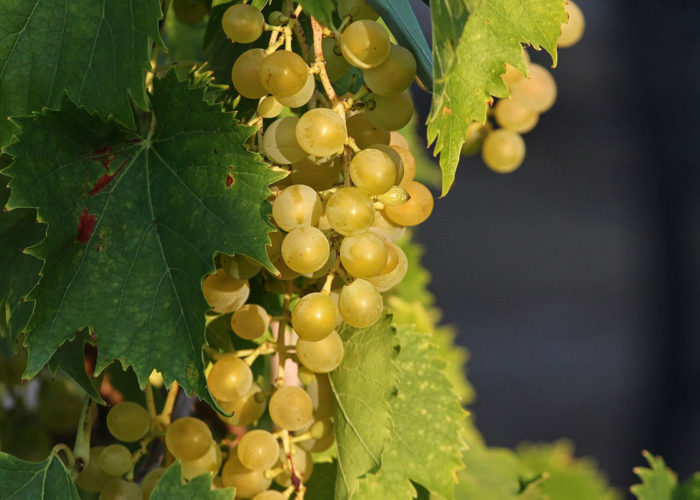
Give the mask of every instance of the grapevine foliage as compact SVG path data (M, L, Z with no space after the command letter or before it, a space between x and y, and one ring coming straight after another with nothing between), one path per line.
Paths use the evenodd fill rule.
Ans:
M10 500L32 499L37 500L76 500L80 498L63 462L53 453L42 462L27 462L0 451L0 492L2 492L2 498Z
M157 484L151 495L151 500L189 500L193 499L204 500L233 500L235 496L235 489L231 488L227 488L212 490L212 475L208 474L204 474L196 477L183 486L182 481L182 467L181 462L177 461L167 469Z

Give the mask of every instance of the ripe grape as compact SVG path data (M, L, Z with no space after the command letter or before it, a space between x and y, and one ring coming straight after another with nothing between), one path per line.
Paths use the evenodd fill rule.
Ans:
M316 226L321 215L322 209L322 205L321 200L315 190L308 186L299 184L295 184L286 188L278 194L272 205L272 216L277 225L282 229L286 231L290 231L295 228L303 226Z
M253 383L250 390L243 396L231 402L218 402L221 408L228 413L233 413L230 417L219 415L221 420L231 425L242 426L248 426L261 417L264 412L266 405L266 399L263 394L261 388L257 383Z
M348 135L354 139L359 148L364 149L376 144L390 144L390 131L379 128L372 124L368 118L366 113L360 112L349 117L346 122L347 130Z
M381 315L383 308L383 300L381 295L371 283L362 279L358 279L346 285L341 289L338 306L342 317L347 324L359 328L364 328L370 326L376 322Z
M251 470L263 470L271 469L278 460L279 446L277 439L270 433L264 430L257 429L250 431L243 435L237 447L237 452L240 462L246 467Z
M415 158L408 148L406 148L400 145L391 145L392 149L397 152L401 159L403 167L403 175L397 184L402 187L403 187L414 179L417 169L417 163Z
M104 487L106 483L113 478L104 472L100 465L99 458L105 447L101 446L90 448L89 455L89 462L80 473L74 483L81 489L91 493L99 493Z
M349 16L354 20L359 20L363 19L376 20L380 15L366 3L365 0L338 0L338 7L337 5L338 14L341 20L347 16Z
M561 26L562 32L560 37L557 42L558 47L565 48L575 45L582 38L585 28L585 20L583 14L577 4L570 0L565 1L565 7L568 17L568 21Z
M264 16L258 9L248 4L237 4L228 8L224 13L222 19L222 27L227 37L234 42L243 43L252 43L262 35L264 22Z
M300 146L296 138L296 126L299 119L296 117L289 116L280 118L267 127L263 136L263 149L264 153L272 162L285 165L293 163L304 158L308 155Z
M484 141L482 148L482 157L487 166L496 173L509 173L515 170L522 164L525 154L525 144L521 136L515 132L505 129L501 129L490 132Z
M417 68L415 59L410 51L403 47L396 45L392 45L389 55L383 63L373 68L363 70L363 74L365 83L375 94L383 96L393 96L403 91L409 87L415 77Z
M194 25L200 23L204 18L207 12L207 6L205 1L201 0L174 0L173 5L173 11L177 19L184 24Z
M408 142L404 136L400 132L396 131L392 131L390 134L390 143L389 141L390 146L399 146L404 148L410 151L410 146Z
M269 325L269 316L266 311L262 306L255 304L246 304L236 311L231 318L231 327L235 334L241 338L249 340L257 339L265 333Z
M557 88L556 83L550 72L542 66L534 63L529 65L529 78L524 78L517 82L511 89L511 97L515 100L539 113L543 113L552 107L556 99L557 93Z
M235 450L230 455L222 470L221 476L224 486L236 488L236 498L249 499L268 488L271 484L271 480L266 478L262 470L253 471L245 467L241 462Z
M132 467L132 454L126 447L120 444L113 444L104 448L98 458L100 466L105 473L114 477L120 477L127 473Z
M286 500L286 498L281 492L274 490L266 490L256 495L252 500Z
M212 441L212 435L208 426L202 421L193 417L183 417L173 421L168 427L165 436L165 442L168 449L174 457L183 461L188 461L195 460L201 457L209 451Z
M106 424L109 431L116 439L126 442L134 442L139 440L144 437L150 428L151 419L147 411L140 405L136 403L127 401L118 404L111 408L108 413L106 419Z
M329 377L327 374L317 374L314 382L308 385L306 389L312 401L314 419L318 420L332 417L335 411L333 395L330 384Z
M381 25L375 21L371 20L359 20L351 23L343 32L341 36L341 50L343 55L350 64L356 67L363 69L372 68L380 65L389 55L391 48L391 42L388 31Z
M267 92L260 79L260 67L265 57L264 50L259 48L254 48L246 51L238 57L234 63L232 70L232 83L237 92L244 97L251 99L257 99L265 96Z
M343 146L347 138L347 134L344 118L337 113L327 108L316 108L310 110L303 114L297 123L296 128L296 139L301 148L309 154L321 157L329 156L342 151Z
M310 226L301 226L294 229L288 233L283 242L282 249L282 255L285 262L291 269L301 274L314 272L321 268L328 260L330 252L330 246L328 241L324 234L317 228Z
M279 280L286 281L290 281L297 278L301 275L289 267L281 256L279 259L273 262L274 267L277 269L278 273L275 277Z
M278 99L281 104L290 108L295 108L300 107L308 103L315 89L315 79L312 74L308 74L304 87L296 93L288 97L279 96Z
M327 373L337 368L342 360L344 353L344 347L343 342L338 333L334 331L325 338L315 342L310 342L303 339L298 339L296 345L296 353L299 360L303 366L312 371L318 373Z
M309 75L309 69L302 57L295 53L290 51L277 51L266 56L260 67L260 79L264 88L278 99L291 96L297 93L303 89Z
M244 304L248 298L250 291L248 280L237 280L232 278L222 269L217 269L216 273L207 276L203 284L203 291L205 298L215 312L222 314L233 312Z
M233 255L232 257L225 254L220 253L219 258L222 269L231 277L238 280L247 280L255 276L260 270L262 266L245 255L239 254Z
M150 498L151 494L157 483L160 479L164 473L166 469L163 467L157 467L157 468L150 470L143 478L141 482L141 487L143 495L143 500L147 500Z
M378 149L370 148L361 151L354 156L350 164L350 176L353 182L358 188L371 195L378 195L384 193L396 182L397 172L396 166L392 158L386 153Z
M98 500L142 500L142 492L141 488L138 484L119 478L114 478L106 483L102 489L98 498Z
M271 95L266 96L261 98L258 104L257 109L257 113L264 118L272 118L276 117L280 114L283 109L283 104L278 101L275 97Z
M324 161L315 161L310 158L306 158L292 164L291 181L295 184L303 184L308 186L317 191L321 191L329 189L339 182L339 178L341 173L342 165L338 158L334 158Z
M525 106L517 100L511 99L500 99L494 109L495 118L498 124L502 127L522 134L531 131L536 125L540 115L535 111Z
M345 237L341 243L340 252L341 263L348 273L357 278L364 278L378 275L384 268L386 264L388 254L386 245L382 239L375 234L370 232L366 232L358 235L350 236Z
M468 125L465 136L465 141L460 152L465 155L473 155L480 151L485 138L492 129L491 125L487 121L486 124L482 124L476 121L473 121Z
M366 194L359 189L354 187L345 187L340 189L329 198L326 207L326 214L329 223L336 232L346 236L359 234L364 232L370 227L374 220L375 213L372 201Z
M375 216L374 222L369 231L371 231L387 240L396 241L404 235L406 231L406 227L397 225L388 219L383 211L378 211Z
M413 115L413 105L410 95L407 90L393 96L381 96L374 94L370 94L366 113L367 117L375 126L386 130L393 131L401 129L409 123Z
M374 144L367 149L377 149L387 154L391 158L395 168L396 173L395 180L395 186L401 183L404 176L404 168L402 156L391 146L386 144Z
M284 234L279 231L275 231L267 234L270 239L270 243L266 247L266 251L270 260L274 262L276 260L281 257L281 248L282 242L284 238Z
M281 428L292 431L298 430L311 423L313 410L311 398L304 390L298 387L290 386L284 386L278 388L271 397L269 403L269 410L270 416L274 423Z
M407 273L408 267L407 257L401 248L391 242L387 242L388 255L387 264L380 274L366 279L375 286L379 292L385 292L392 288L401 282Z
M324 57L327 74L331 82L335 81L342 77L349 69L350 65L343 56L340 48L336 43L335 38L324 38L322 42L322 52ZM310 57L313 57L313 52L310 50Z
M306 482L310 477L313 471L314 464L313 459L310 453L294 444L293 443L291 451L291 459L295 476L302 482ZM275 482L281 486L288 487L291 485L291 471L285 470L274 478ZM280 448L279 453L279 458L280 462L288 460L284 454L284 450Z
M235 354L231 353L223 356L215 362L207 378L208 389L217 400L229 402L241 397L249 391L252 384L253 377L250 367Z
M211 472L215 475L218 473L222 460L221 450L216 442L212 441L208 451L200 458L190 461L182 461L182 477L188 480L207 472Z
M412 180L403 187L407 190L410 197L409 201L401 205L394 207L385 207L384 212L387 218L391 221L402 226L414 226L420 224L426 220L432 212L434 204L433 197L430 191L422 184Z
M292 325L298 336L309 341L317 341L323 339L333 331L337 323L338 314L336 305L331 297L319 292L314 292L306 295L298 301L292 312Z

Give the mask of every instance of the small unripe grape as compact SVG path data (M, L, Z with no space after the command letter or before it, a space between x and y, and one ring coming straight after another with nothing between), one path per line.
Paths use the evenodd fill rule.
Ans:
M309 155L299 146L296 137L296 126L299 119L296 117L289 116L280 118L267 127L263 136L263 149L265 154L272 162L285 165L293 163L304 158Z
M302 90L307 81L309 74L309 69L302 57L295 53L290 51L277 51L266 56L261 65L260 70L260 80L267 91L272 94L278 99L291 96Z
M530 108L541 114L551 108L556 100L557 92L557 88L556 83L550 72L542 66L534 63L529 65L529 78L524 78L517 82L511 90L511 95L512 99L519 102L523 105Z
M338 314L336 305L332 298L319 292L314 292L306 295L297 303L292 312L292 325L298 336L310 341L317 341L322 339L329 335L334 329L337 323Z
M354 187L346 187L340 189L329 198L326 207L326 214L329 223L335 231L345 236L359 234L364 232L370 227L374 220L375 215L373 204L370 198L363 192L359 189Z
M321 215L322 209L322 205L321 200L315 190L308 186L299 184L295 184L286 188L278 194L272 205L272 216L277 225L282 229L286 231L290 231L295 228L303 226L316 226Z
M309 154L321 157L329 156L342 151L343 146L347 138L347 133L345 125L345 120L337 113L327 108L316 108L308 111L301 116L296 126L296 135L297 141L301 148Z
M182 461L182 477L189 480L199 475L209 472L213 473L215 475L218 473L222 460L221 450L215 441L212 441L209 450L200 458L190 461Z
M380 274L366 279L376 287L379 292L385 292L392 288L401 282L407 273L408 267L407 257L401 248L391 242L387 242L388 255L387 264Z
M394 207L385 207L384 212L387 218L391 221L402 226L414 226L420 224L426 220L432 212L434 205L433 197L429 189L422 184L415 181L411 181L403 187L408 191L410 197L409 201L401 205Z
M139 440L144 437L150 428L151 419L146 409L136 403L127 401L118 404L111 408L108 413L106 418L106 422L108 430L116 439L126 442L134 442Z
M148 472L143 478L141 482L141 487L143 495L143 500L148 500L150 497L152 492L155 488L156 485L164 473L166 469L163 467L158 467Z
M393 96L403 91L409 87L415 77L417 68L415 59L410 51L403 47L396 45L392 45L390 52L386 60L377 67L363 70L363 74L365 83L375 94L383 96Z
M294 444L293 443L291 451L291 459L295 475L302 483L307 481L310 477L313 471L314 464L313 459L310 453ZM289 471L285 470L274 478L275 482L281 486L288 487L291 485L291 475ZM280 463L287 460L283 449L280 448L279 453L279 457Z
M345 237L341 243L340 252L341 263L346 270L353 276L357 278L365 278L378 275L384 268L386 264L388 253L386 245L382 239L373 233L366 232L359 235Z
M383 308L383 303L382 296L370 282L362 279L358 279L340 289L339 306L340 313L346 323L357 328L364 328L370 326L376 322L381 315Z
M247 280L253 278L259 272L262 267L260 264L246 256L241 254L231 256L221 253L219 255L219 259L222 269L231 277L238 280Z
M348 16L349 16L354 20L358 20L365 19L374 20L378 19L379 14L367 4L365 0L338 0L338 14L341 20Z
M231 317L231 325L232 329L237 336L244 339L251 340L257 339L265 333L269 325L269 316L266 311L262 306L255 304L246 304L237 310Z
M236 498L249 499L268 488L272 481L266 478L263 471L259 470L255 471L246 468L240 461L237 454L234 450L230 455L222 470L221 476L224 486L228 487L232 487L236 489Z
M327 373L332 371L340 365L344 354L344 347L343 342L338 333L334 331L325 338L315 342L310 342L303 339L298 339L296 345L296 350L297 356L302 365L313 372L320 373Z
M278 116L284 108L283 104L278 101L274 96L270 95L260 98L257 108L257 113L264 118L273 118Z
M257 99L265 96L267 92L260 79L260 67L265 57L264 50L259 48L254 48L246 51L238 57L234 63L232 70L232 83L237 92L244 97L251 99Z
M278 97L280 103L290 108L295 108L303 106L308 103L315 89L315 79L312 74L308 74L306 81L301 90L294 94L286 97L282 96Z
M215 362L207 378L207 382L209 390L214 397L220 401L233 401L247 393L251 388L253 376L250 367L243 361L233 353L221 357Z
M196 418L190 417L182 417L172 422L168 427L165 438L166 445L171 454L182 461L188 461L195 460L203 456L210 448L212 440L212 435L208 426L202 421Z
M274 490L266 490L256 495L252 500L286 500L286 498L281 492Z
M312 435L313 439L305 440L298 443L298 446L310 452L318 453L327 449L334 443L335 439L334 428L334 423L328 418L315 421L309 428L308 432Z
M141 488L138 484L119 478L115 478L105 484L100 493L98 500L142 500L142 492Z
M393 96L381 96L374 94L370 94L366 114L368 119L376 126L383 129L391 131L399 130L409 123L413 115L413 105L410 95L407 90Z
M91 493L99 493L104 487L106 483L110 481L112 477L105 473L100 465L99 458L105 447L101 446L90 448L89 455L89 462L80 473L74 483L81 489Z
M282 255L285 262L292 270L302 274L315 272L322 267L327 262L330 252L330 246L328 240L320 230L311 226L302 226L293 229L288 233L283 242L282 249Z
M217 269L216 273L206 277L202 287L205 298L215 312L222 314L233 312L245 303L248 298L250 290L249 284L247 280L237 280L232 278L222 269Z
M399 180L398 185L403 187L410 182L413 181L417 170L417 163L415 158L408 148L406 148L400 145L391 145L391 148L397 152L401 159L403 167L403 176Z
M484 142L482 148L482 157L487 166L493 171L499 173L509 173L515 170L522 164L525 154L525 144L521 136L515 132L505 129L500 129L489 133Z
M264 412L266 405L266 399L263 394L261 388L258 384L253 383L250 390L243 396L231 402L218 402L220 407L225 411L232 414L231 418L219 415L221 420L231 425L242 426L248 426L261 417Z
M308 425L312 420L313 408L311 398L303 389L293 386L284 386L277 389L270 398L269 405L269 410L270 416L274 423L281 428L291 431L296 431Z
M114 477L120 477L127 473L132 468L132 454L126 447L120 444L112 444L103 449L99 456L99 460L100 466L105 473Z
M320 162L315 161L310 158L306 158L292 164L291 180L295 184L302 184L310 187L317 191L323 191L331 188L338 183L342 168L342 164L337 157Z
M390 144L390 131L379 128L372 124L364 112L359 112L349 117L346 122L347 132L350 137L353 137L358 147L364 149L376 144Z
M362 69L372 68L380 65L389 55L391 48L391 41L388 32L384 27L375 21L369 20L360 20L351 23L343 32L341 38L341 49L344 56L348 62L352 65Z
M276 438L270 433L264 430L257 429L248 432L243 435L237 447L238 458L244 466L251 470L267 470L272 468L278 460L279 444Z
M568 21L561 26L562 32L560 37L557 42L558 47L565 48L575 45L581 38L585 29L585 20L583 14L577 4L570 0L565 1L565 7L568 17Z
M492 128L489 123L484 124L474 121L468 125L465 136L465 141L462 147L461 153L468 156L475 154L480 151L485 137L491 132Z
M322 42L322 50L325 61L327 74L331 82L338 80L340 78L349 70L350 66L346 59L343 56L339 45L336 45L336 42L334 38L324 38ZM310 51L310 57L313 57L313 51Z
M540 115L532 109L525 106L518 101L511 99L500 99L494 109L495 118L498 124L502 127L522 134L531 131L536 125Z
M371 195L378 195L384 193L394 185L397 175L396 165L390 156L386 153L378 149L371 148L362 150L354 156L350 164L350 175L353 182L358 188Z
M264 22L264 16L258 9L248 4L237 4L228 8L224 13L222 20L222 27L227 37L234 42L243 43L252 43L262 35Z

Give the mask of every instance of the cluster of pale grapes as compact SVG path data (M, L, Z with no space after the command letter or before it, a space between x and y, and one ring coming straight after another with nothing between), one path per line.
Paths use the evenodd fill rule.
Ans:
M511 95L506 99L499 99L490 110L489 117L485 123L473 122L468 126L462 154L471 155L481 151L483 161L492 171L503 174L513 172L521 165L525 157L526 147L522 135L533 130L539 120L539 116L553 106L557 96L557 85L551 73L543 66L530 62L527 52L523 51L527 63L528 77L524 76L518 69L508 64L502 77ZM562 24L562 32L557 45L562 48L569 47L577 43L583 35L585 24L582 12L574 2L568 0L565 5L569 22ZM492 118L500 128L495 128L491 122Z

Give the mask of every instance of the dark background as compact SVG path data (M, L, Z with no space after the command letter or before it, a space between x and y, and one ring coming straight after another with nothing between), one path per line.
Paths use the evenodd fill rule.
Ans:
M434 276L432 287L447 322L458 326L460 343L470 349L469 377L477 389L476 416L478 426L491 446L513 446L522 441L549 441L566 436L575 442L578 455L594 457L613 484L623 489L636 481L631 468L642 464L641 449L662 455L683 479L700 467L700 167L698 160L700 137L700 1L639 1L579 0L588 25L580 44L560 51L560 63L554 74L559 86L558 102L525 137L528 150L524 165L512 175L491 174L478 157L464 158L454 186L447 198L438 201L432 217L420 228L418 239L427 243L424 263ZM426 114L426 97L416 93L418 107ZM418 13L425 13L425 5L414 1ZM542 53L532 59L550 65Z

